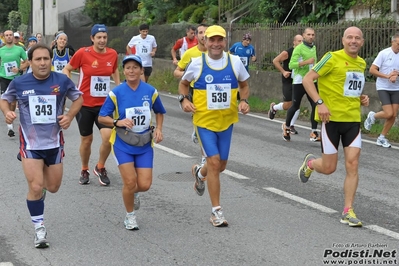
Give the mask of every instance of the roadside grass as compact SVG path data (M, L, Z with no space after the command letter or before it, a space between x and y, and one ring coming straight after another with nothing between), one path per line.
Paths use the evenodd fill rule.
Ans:
M178 88L179 80L174 77L172 71L163 70L165 71L157 71L155 75L151 75L149 79L149 83L160 91L163 91L178 95ZM267 114L271 102L277 103L281 101L280 99L270 99L264 100L258 97L254 96L250 96L248 100L251 108L251 112ZM383 126L384 120L376 120L376 123L371 127L370 132L364 129L363 123L367 116L366 114L362 115L361 130L362 134L366 135L371 138L377 138L382 130ZM386 136L386 138L392 142L399 142L399 126L394 125ZM310 117L311 110L306 106L300 108L300 114L298 119L302 121L308 121ZM277 111L275 118L285 118L287 111ZM120 80L124 80L123 74ZM122 74L122 68L120 72Z

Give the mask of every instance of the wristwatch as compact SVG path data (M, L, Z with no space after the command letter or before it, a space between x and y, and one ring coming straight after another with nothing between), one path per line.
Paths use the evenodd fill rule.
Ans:
M178 99L179 103L183 103L182 102L185 98L188 99L189 99L189 96L187 95L180 94L178 97Z
M240 99L240 102L243 101L249 105L249 103L247 99Z
M114 119L113 124L116 128L117 127L117 123L119 120L118 119Z
M317 100L315 103L318 105L320 105L324 103L325 102L321 99Z

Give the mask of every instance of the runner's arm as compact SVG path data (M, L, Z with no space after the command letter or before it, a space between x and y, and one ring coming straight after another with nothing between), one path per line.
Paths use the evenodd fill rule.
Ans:
M174 49L174 47L172 47L171 52L172 59L174 64L177 64L177 59L176 56L177 58L177 54L176 51Z
M316 80L319 78L319 74L313 70L310 70L305 76L302 81L303 86L310 98L315 102L320 99L320 97L317 90L315 85L314 80Z
M174 77L179 79L183 76L184 72L184 69L182 69L178 66L177 66L173 73Z
M154 57L157 50L157 47L153 47L153 48L150 54L151 54L152 57Z
M27 60L23 60L25 61L21 61L20 66L20 70L25 70L29 65L29 61Z
M276 68L277 68L283 75L285 71L286 72L281 65L281 61L282 62L288 59L288 55L287 51L282 51L280 54L273 59L273 63Z
M63 69L62 72L70 78L71 78L71 73L73 69L73 68L70 64L69 62Z
M126 51L127 55L128 55L132 54L131 47L130 48L128 44L126 47Z
M113 79L116 85L119 85L120 83L120 76L118 68L116 68L115 71L111 76Z

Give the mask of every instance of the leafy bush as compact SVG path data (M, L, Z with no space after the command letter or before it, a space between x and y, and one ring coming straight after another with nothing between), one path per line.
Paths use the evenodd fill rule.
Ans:
M176 10L176 8L168 11L167 12L167 16L166 14L167 19L167 23L170 24L179 22L179 15L178 17L179 11Z
M207 12L208 8L207 6L203 6L198 8L193 12L193 13L189 20L190 23L202 23L204 21L206 10Z
M213 5L210 7L207 17L208 15L208 20L209 18L212 19L214 21L218 21L219 17L219 7L217 5Z
M14 31L14 32L18 30L18 28L22 22L21 21L21 13L17 11L11 11L8 16L8 23L10 27L10 30Z
M183 9L183 10L179 15L179 21L188 21L190 17L191 17L193 13L198 7L197 5L191 5L187 7Z

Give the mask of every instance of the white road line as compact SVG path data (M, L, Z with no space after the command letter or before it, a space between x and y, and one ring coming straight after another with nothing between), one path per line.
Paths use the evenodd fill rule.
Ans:
M169 148L163 146L158 144L155 144L154 147L162 150L175 155L182 158L192 158L191 156L184 154ZM226 169L226 170L223 171L223 173L237 179L245 180L250 179L250 178L240 174L230 171Z
M283 120L275 119L272 120L265 116L262 116L249 113L245 116L250 116L256 118L269 121L276 123L281 123L285 122ZM177 99L177 96L172 94L162 93L162 95L168 97ZM310 128L306 126L299 125L295 125L295 127L305 129L310 130ZM375 141L365 140L367 139L362 139L363 142L371 144L375 144ZM399 150L399 147L395 146L392 145L391 148ZM79 75L79 73L71 72L72 74ZM115 82L111 80L111 84Z
M0 266L13 266L13 263L9 262L0 262Z
M338 212L334 210L324 206L310 201L283 191L272 187L265 187L264 189L279 195L298 202L302 204L306 205L319 210L326 213L336 213ZM399 240L399 233L386 229L377 225L366 225L368 226L363 226L368 229L385 235Z
M265 120L272 122L279 123L279 124L284 122L283 120L275 119L272 120L265 116L263 116L252 114L247 114L247 116L249 116L260 119ZM376 142L374 141L369 140L365 139L362 139L362 143L363 142L371 144L376 144ZM298 128L306 129L310 131L310 128L306 126L298 125L296 123L295 127ZM392 144L391 148L399 150L399 147L397 146L393 146Z
M264 189L276 194L308 206L316 209L326 213L337 213L337 211L316 203L272 187L265 187ZM396 239L399 239L399 233L386 229L377 225L369 225L364 227L376 232L383 234ZM154 144L154 147L167 152L175 155L182 158L193 158L190 156L166 147L158 144ZM246 180L251 179L243 175L230 171L226 169L223 173L237 179ZM249 116L264 120L268 120L272 122L278 123L282 123L284 121L275 120L271 120L268 118L257 115L251 114L246 114ZM8 262L2 263L0 261L0 266L13 266L13 264ZM362 139L363 142L374 144L376 142ZM298 125L295 126L304 129L310 129L309 127ZM176 96L172 95L163 94L164 96L176 98ZM393 149L399 149L399 147L392 146Z
M158 144L154 144L154 147L164 151L175 155L182 158L192 158L191 156L184 154L174 150Z
M251 179L243 175L230 171L226 169L226 171L225 169L222 173L238 179L246 180Z
M364 227L374 231L388 236L399 240L399 233L386 229L377 225L366 225L368 226L364 226Z
M271 187L265 187L264 189L279 195L308 206L316 209L326 213L336 213L338 212L334 210L324 206L305 199L291 194L275 188Z

